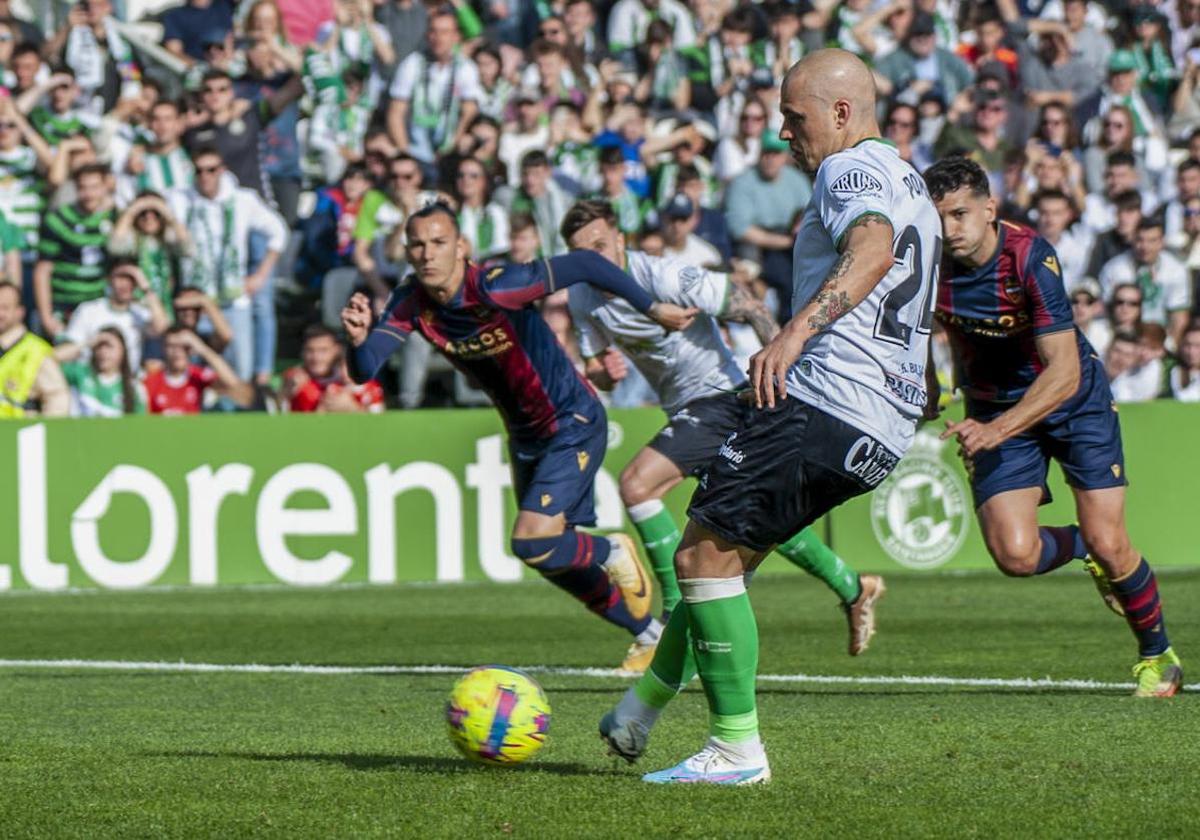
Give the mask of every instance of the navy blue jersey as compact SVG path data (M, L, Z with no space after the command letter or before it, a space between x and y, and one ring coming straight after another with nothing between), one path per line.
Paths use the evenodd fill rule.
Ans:
M1002 403L1018 401L1044 368L1035 343L1037 336L1074 329L1082 363L1094 352L1081 332L1075 327L1054 248L1030 228L1002 221L998 224L999 242L996 254L983 266L974 270L944 258L938 290L936 316L948 333L956 362L956 381L967 396L975 400Z
M452 299L441 305L412 277L396 289L366 342L351 354L351 372L355 379L370 378L411 332L419 332L491 397L513 438L521 440L543 439L557 434L561 419L574 415L591 417L602 410L590 385L577 371L537 309L528 304L565 286L586 281L625 297L641 311L648 311L653 301L630 277L602 256L586 250L551 259L493 268L487 272L468 262L462 284Z

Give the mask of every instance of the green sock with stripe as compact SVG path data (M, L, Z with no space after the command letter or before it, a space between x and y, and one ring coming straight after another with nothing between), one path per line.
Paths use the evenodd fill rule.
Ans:
M670 612L680 600L680 593L675 574L674 557L681 535L674 519L661 500L654 499L627 507L628 513L641 539L654 574L659 584L663 609Z
M801 569L824 582L847 605L856 601L861 593L861 588L858 574L844 563L842 559L823 543L810 526L777 546L775 550Z
M698 578L681 580L680 585L687 610L696 662L710 708L710 735L724 742L734 744L756 739L758 734L755 688L759 644L756 622L742 575L734 578Z

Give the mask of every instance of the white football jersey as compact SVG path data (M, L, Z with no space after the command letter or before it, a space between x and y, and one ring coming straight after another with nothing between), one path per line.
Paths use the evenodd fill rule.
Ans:
M633 362L658 396L663 408L670 414L692 401L739 388L746 382L746 374L737 367L714 318L724 310L730 289L729 275L712 272L672 258L653 257L641 252L629 251L625 270L656 300L700 309L701 315L684 331L668 332L621 297L608 297L587 283L569 286L569 307L579 339L581 354L586 358L600 355L608 346L616 346Z
M910 444L927 398L924 375L942 245L942 224L920 175L898 155L893 145L881 140L868 140L828 157L817 170L812 199L795 242L793 257L793 314L804 308L824 284L839 255L837 245L853 223L865 214L878 214L890 220L893 228L894 266L863 301L811 338L787 377L788 393L870 434L902 456Z

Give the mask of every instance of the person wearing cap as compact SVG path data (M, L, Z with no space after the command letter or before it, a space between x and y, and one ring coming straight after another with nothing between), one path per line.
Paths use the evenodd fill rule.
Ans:
M812 194L810 182L799 170L789 164L787 143L774 132L766 132L761 137L758 163L732 181L727 191L726 212L730 231L739 256L760 263L763 279L778 293L778 305L781 316L786 316L790 310L792 294L792 255L796 222L807 205Z
M726 216L721 210L706 206L706 197L711 197L716 188L711 177L706 177L696 164L684 164L679 167L676 179L676 190L687 196L698 209L698 223L694 232L699 238L715 247L722 257L722 262L729 262L733 255L733 248Z
M711 269L717 267L723 262L720 251L694 234L699 221L699 208L684 194L676 193L660 211L664 244L664 256L676 258L682 263Z
M1074 323L1084 335L1100 357L1104 357L1113 336L1113 329L1107 318L1107 312L1099 283L1093 277L1084 277L1074 284L1068 285L1068 297L1071 303Z
M900 47L878 61L875 70L876 81L880 94L915 103L925 92L937 89L947 102L953 101L959 93L971 85L974 75L972 70L963 60L949 50L937 46L935 18L931 14L920 12L914 15Z
M1120 105L1128 109L1132 116L1134 136L1139 137L1156 137L1160 135L1157 118L1140 89L1138 60L1131 50L1119 49L1110 54L1106 81L1086 99L1076 105L1076 110L1080 120L1084 125L1084 140L1091 145L1102 140L1103 118L1113 106Z

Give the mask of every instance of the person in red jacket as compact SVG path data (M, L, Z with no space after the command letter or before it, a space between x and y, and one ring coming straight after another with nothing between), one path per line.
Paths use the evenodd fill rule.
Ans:
M378 413L384 410L384 395L381 386L373 379L361 384L353 382L348 375L340 342L333 331L321 324L313 324L304 331L300 366L289 369L284 375L284 396L290 411L301 412Z
M148 413L166 415L197 414L204 408L206 392L210 389L241 407L251 407L255 398L253 386L238 377L226 361L193 332L185 327L173 326L164 335L164 364L146 375L143 382L146 392ZM199 357L201 364L193 363L193 357Z

